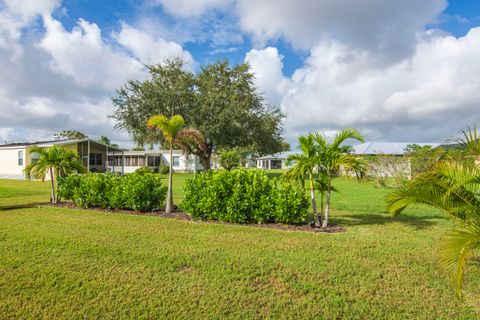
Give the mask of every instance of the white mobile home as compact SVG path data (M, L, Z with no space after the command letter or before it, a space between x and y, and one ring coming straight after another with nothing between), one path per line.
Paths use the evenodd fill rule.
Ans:
M152 150L150 151L125 151L121 154L111 152L108 156L108 170L111 171L129 173L133 172L139 168L144 167L149 167L153 169L158 168L162 165L169 166L169 158L170 160L169 150ZM173 169L177 172L196 172L203 169L201 162L199 157L193 155L185 156L181 150L173 150Z
M39 155L35 153L31 153L30 150L35 147L44 148L49 148L55 145L60 145L66 148L74 151L78 154L88 172L104 172L108 170L106 161L108 153L123 154L123 150L99 142L91 139L81 139L79 140L57 140L30 142L14 143L0 145L0 178L9 179L26 179L23 171L28 164L38 161Z
M287 159L290 154L292 154L292 152L280 152L282 153L278 153L261 157L257 158L256 161L256 167L260 169L267 169L265 170L274 169L285 169L289 168L293 165L292 164L288 165L287 163Z

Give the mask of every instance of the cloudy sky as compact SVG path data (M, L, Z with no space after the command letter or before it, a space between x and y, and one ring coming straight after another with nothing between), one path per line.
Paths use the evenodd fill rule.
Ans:
M360 1L338 0L95 0L0 0L0 141L40 140L50 138L54 132L65 129L77 129L94 138L104 134L123 145L129 145L128 133L116 131L107 116L113 109L110 97L128 79L142 79L145 75L144 64L162 63L166 58L183 57L191 71L198 71L201 65L226 57L233 63L248 61L256 75L257 86L271 104L279 105L287 115L284 125L284 136L294 144L298 135L315 130L330 132L348 126L356 127L371 140L424 142L439 141L457 133L468 124L480 123L480 0L405 0L401 1L367 0Z

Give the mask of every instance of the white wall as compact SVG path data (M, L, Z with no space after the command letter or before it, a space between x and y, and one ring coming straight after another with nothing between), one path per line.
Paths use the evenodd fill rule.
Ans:
M179 161L178 165L173 166L174 171L181 172L195 172L202 169L199 158L191 154L187 159L181 151L174 150L173 155L175 157L179 157ZM156 152L156 155L161 154L162 156L162 161L165 165L169 165L170 156L168 151L163 150L160 152ZM143 166L124 166L124 173L131 173ZM116 166L113 168L112 166L108 166L109 171L113 171L120 173L122 172L122 166ZM129 153L125 151L125 156L129 155ZM135 155L139 153L135 152Z
M24 175L23 170L25 168L27 159L26 148L24 147L17 147L11 148L0 149L0 178L24 179ZM18 152L23 150L23 165L19 166L18 163Z

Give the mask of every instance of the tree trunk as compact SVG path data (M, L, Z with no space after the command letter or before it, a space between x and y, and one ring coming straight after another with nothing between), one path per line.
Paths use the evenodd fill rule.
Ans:
M204 171L207 171L211 169L211 163L210 165L211 159L211 154L207 154L209 155L205 155L201 156L201 159Z
M49 171L51 179L52 196L52 203L56 203L55 189L54 180L54 175L53 168L50 168Z
M326 194L326 198L325 213L324 219L322 225L323 228L326 228L328 225L329 213L330 207L330 203L331 185L331 178L330 173L328 177L328 182Z
M320 220L322 220L324 216L324 199L325 193L323 190L320 195L321 196L320 203L321 206L320 211Z
M313 175L310 171L309 175L309 179L310 179L309 183L310 189L310 193L312 204L312 209L314 217L314 223L315 227L319 227L320 225L320 223L317 210L315 198L315 193L314 186Z
M165 212L168 214L172 212L173 210L173 197L172 188L173 168L173 145L174 144L170 143L170 155L169 172L168 183L167 196L166 207Z

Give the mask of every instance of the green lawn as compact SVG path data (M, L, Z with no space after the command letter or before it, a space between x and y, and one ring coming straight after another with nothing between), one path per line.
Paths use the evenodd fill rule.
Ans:
M194 222L145 216L45 207L38 207L37 203L49 200L49 183L0 180L0 319L9 318L90 318L114 319L125 318L285 318L366 319L480 319L480 263L477 258L467 271L466 298L464 302L457 300L446 276L438 266L438 240L453 224L442 215L427 208L414 208L397 218L391 218L385 212L383 197L390 191L344 179L337 179L336 184L342 194L334 194L332 222L346 226L345 233L319 234L297 231L284 231L234 225ZM188 176L177 174L175 178L175 199L181 199L180 187Z

